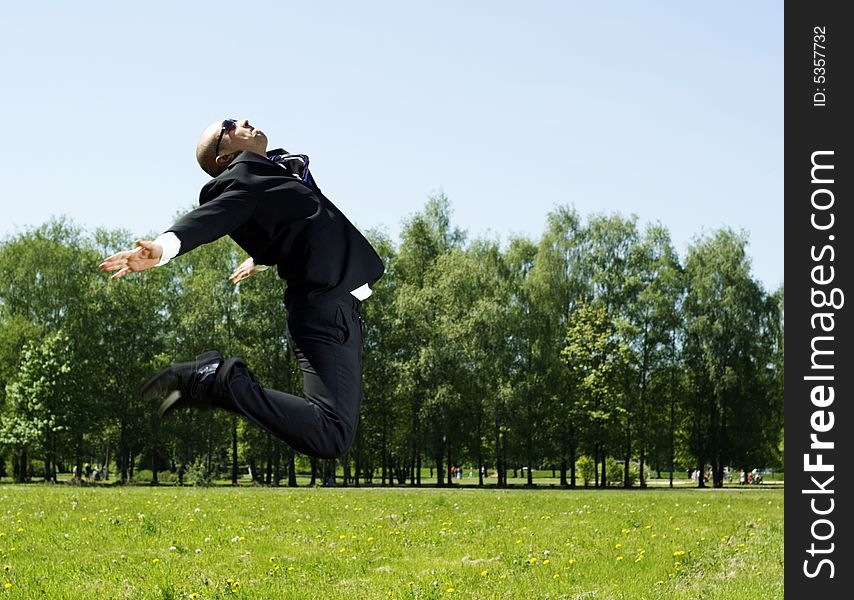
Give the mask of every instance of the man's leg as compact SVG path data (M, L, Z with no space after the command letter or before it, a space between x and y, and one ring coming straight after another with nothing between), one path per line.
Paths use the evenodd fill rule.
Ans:
M289 313L288 336L304 378L304 398L263 387L257 382L243 361L238 358L226 360L217 373L218 387L228 395L246 416L302 453L322 458L334 458L344 453L352 443L358 421L361 398L361 366L362 332L357 299L349 296L323 305L295 308Z

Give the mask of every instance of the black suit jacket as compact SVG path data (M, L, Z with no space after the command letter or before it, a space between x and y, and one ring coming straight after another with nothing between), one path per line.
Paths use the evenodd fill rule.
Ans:
M205 184L200 193L199 207L178 220L168 231L172 231L181 241L180 255L227 234L259 264L276 266L279 274L288 284L285 300L289 307L295 303L320 302L341 297L366 283L372 284L382 276L384 269L383 263L371 245L334 204L316 188L308 185L265 157L249 152L242 152L233 160L222 174Z

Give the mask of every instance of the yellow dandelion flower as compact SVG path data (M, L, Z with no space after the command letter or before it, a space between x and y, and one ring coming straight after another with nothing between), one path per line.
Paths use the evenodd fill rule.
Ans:
M455 588L451 587L450 587L445 591L448 593L454 593L456 591Z
M11 582L7 582L4 584L4 588L8 590L9 588L10 590L13 586L13 584Z
M484 570L480 572L481 577L486 577L488 575L488 571Z
M550 564L550 559L545 559L543 562L544 565L546 565Z
M576 561L576 559L572 558L568 560L569 564L574 564Z
M502 574L499 578L503 580L507 578L507 575L506 574Z
M554 576L553 574L553 579L557 580L560 576L559 574L555 574Z
M537 557L531 557L529 560L529 564L534 564L538 561Z
M618 549L622 547L622 544L621 543L617 543L616 545L615 543L615 549Z
M160 559L158 558L154 558L152 561L153 564L156 564L160 562Z
M617 561L621 561L625 559L624 558L621 554L620 556L617 556L616 559Z
M517 539L515 543L517 544L521 544L522 542L522 540L521 539Z
M682 550L675 550L673 554L674 557L680 556L685 554L686 553Z

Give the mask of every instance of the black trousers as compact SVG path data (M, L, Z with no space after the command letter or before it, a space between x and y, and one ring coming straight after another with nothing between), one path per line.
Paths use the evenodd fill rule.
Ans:
M226 360L217 373L217 391L228 396L244 415L281 439L299 452L320 458L338 458L350 447L355 437L361 401L361 375L362 323L359 300L349 294L343 298L316 305L295 304L288 308L288 338L304 377L304 398L263 387L254 377L241 357Z

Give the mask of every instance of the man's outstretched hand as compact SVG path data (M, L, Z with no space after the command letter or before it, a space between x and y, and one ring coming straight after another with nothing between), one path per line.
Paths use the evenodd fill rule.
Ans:
M240 264L230 276L229 280L236 284L241 281L266 269L266 267L261 267L255 264L253 258L250 257Z
M105 272L116 271L110 279L118 279L132 272L144 271L157 265L160 261L163 251L161 246L149 240L135 240L136 249L119 252L105 259L99 266L100 270Z

